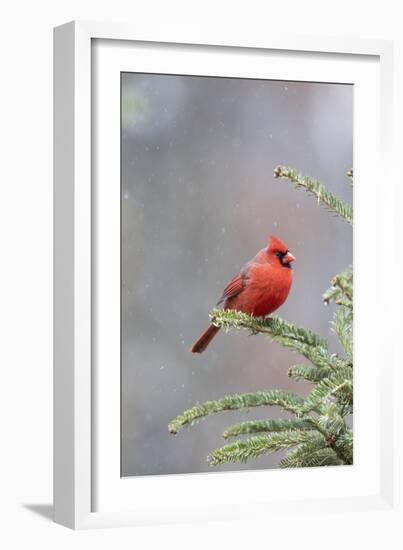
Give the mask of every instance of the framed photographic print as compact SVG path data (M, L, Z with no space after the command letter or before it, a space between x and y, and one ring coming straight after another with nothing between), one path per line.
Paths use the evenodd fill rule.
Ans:
M153 37L124 25L69 23L55 29L55 521L74 528L259 517L267 512L298 514L301 506L312 515L322 510L393 511L393 438L387 421L394 412L390 388L395 357L387 342L385 322L373 313L389 309L385 291L391 284L391 273L380 266L394 262L393 185L387 174L391 151L392 45L388 42L273 35L248 39L176 36Z

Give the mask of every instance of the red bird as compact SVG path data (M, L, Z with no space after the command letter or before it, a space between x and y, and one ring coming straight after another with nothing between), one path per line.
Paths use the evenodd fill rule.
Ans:
M238 275L231 280L225 288L217 305L224 303L223 308L227 310L236 310L257 317L269 315L284 303L289 293L292 282L292 273L291 264L295 259L283 242L275 236L270 236L267 248L259 251L256 256L243 267ZM211 324L192 347L192 353L201 353L205 350L220 328Z

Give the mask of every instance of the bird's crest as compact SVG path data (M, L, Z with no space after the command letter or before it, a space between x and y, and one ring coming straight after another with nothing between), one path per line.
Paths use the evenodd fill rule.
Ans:
M285 254L288 252L288 248L279 238L274 235L270 235L269 238L268 243L268 247L269 251L274 253L279 252L283 254Z

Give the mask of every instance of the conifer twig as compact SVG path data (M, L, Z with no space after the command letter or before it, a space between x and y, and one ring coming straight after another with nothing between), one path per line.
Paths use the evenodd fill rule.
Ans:
M290 168L279 166L274 170L274 176L277 178L286 179L292 182L298 187L306 189L310 193L314 195L318 200L318 204L322 204L327 208L346 221L351 224L353 223L353 211L351 206L345 203L325 188L325 186L318 181L302 175Z
M202 404L195 405L178 416L169 424L168 428L171 433L176 434L183 426L193 423L203 417L223 411L228 410L239 410L262 406L278 406L287 411L293 412L298 415L300 412L304 401L301 397L295 394L279 390L273 390L269 391L263 391L252 393L237 394L228 396L214 401L208 401Z
M352 361L353 357L353 315L351 309L348 307L339 307L335 314L335 319L333 323L333 326L339 340L339 341L349 360Z
M255 420L247 421L233 425L225 430L223 434L223 438L227 439L241 435L266 432L276 432L294 430L312 430L312 423L301 419L296 418L294 419L281 419Z
M308 330L290 323L276 316L258 317L252 317L244 313L233 310L223 310L215 309L210 314L211 322L216 326L222 327L228 330L232 328L241 329L241 328L250 330L252 334L262 333L268 335L274 341L304 356L319 368L329 368L336 369L343 365L343 361L338 358L336 354L329 354L326 341L318 335Z
M332 397L337 395L342 390L344 390L344 395L347 400L352 402L353 396L352 392L353 380L353 376L352 369L346 366L331 374L329 377L325 378L318 383L305 400L303 408L304 412L308 412L312 410L317 410L320 405L326 405L327 400Z
M240 440L217 449L210 454L207 459L210 465L214 466L230 462L245 462L251 458L256 458L264 454L289 448L311 440L313 438L321 441L323 446L325 445L325 440L320 434L307 431L294 430L292 431L278 432L260 436L256 436L246 440Z
M310 365L300 364L302 365L295 365L289 368L288 372L288 376L296 380L304 380L315 383L318 382L327 376L329 376L333 369L330 368L317 368L316 366Z
M289 452L287 456L280 461L280 468L314 467L339 465L344 463L332 448L328 447L320 447L318 448L314 445L304 444Z
M346 269L346 270L339 274L334 276L331 281L331 286L323 295L323 300L326 305L332 302L334 302L339 305L343 305L352 309L353 305L353 275L352 268L350 267Z

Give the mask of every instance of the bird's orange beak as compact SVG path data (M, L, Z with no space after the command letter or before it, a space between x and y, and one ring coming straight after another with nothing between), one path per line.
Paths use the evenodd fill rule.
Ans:
M286 252L288 253L284 256L283 261L285 263L293 263L291 262L295 261L295 257L289 252Z

